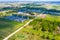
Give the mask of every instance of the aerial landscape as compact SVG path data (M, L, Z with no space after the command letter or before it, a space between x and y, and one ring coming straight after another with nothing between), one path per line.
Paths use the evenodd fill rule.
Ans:
M25 0L21 1L16 0L18 1L14 0L16 1L10 0L12 1L8 0L10 1L5 0L7 1L2 0L4 1L0 1L0 40L60 40L60 1L59 0L53 1L55 0L51 1L45 1L47 0L43 1L38 1L34 0L32 1L33 0L28 1L30 0L23 1Z

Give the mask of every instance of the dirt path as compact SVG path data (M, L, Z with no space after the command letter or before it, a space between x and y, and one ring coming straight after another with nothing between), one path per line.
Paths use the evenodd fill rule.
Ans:
M26 24L15 31L3 39L3 40L7 40L19 31L25 27L31 22L33 21L33 19L29 21L26 23Z

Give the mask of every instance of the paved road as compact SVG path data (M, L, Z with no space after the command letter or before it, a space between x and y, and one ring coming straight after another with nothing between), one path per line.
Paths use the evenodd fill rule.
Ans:
M26 23L26 24L15 31L3 39L3 40L7 40L19 31L23 28L27 26L29 23L33 21L33 19L29 21Z

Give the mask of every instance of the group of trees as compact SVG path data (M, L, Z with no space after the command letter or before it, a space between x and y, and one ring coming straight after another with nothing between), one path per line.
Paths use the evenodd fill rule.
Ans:
M49 9L42 7L37 8L39 7L23 7L18 10L21 10L23 12L28 12L26 13L30 12L28 13L34 12L46 14L56 15L60 15L60 14L57 13L60 13L60 10L54 9ZM37 10L38 10L38 11L37 12Z
M58 26L59 28L60 25L59 24L60 22L55 21L51 21L43 19L37 19L35 20L31 23L29 24L33 25L33 28L38 30L41 28L42 31L50 31L48 32L56 30ZM34 27L34 25L35 25L35 26ZM37 28L38 28L39 29L37 29Z
M40 29L44 34L40 37L48 39L55 40L55 38L53 38L57 36L54 36L60 33L56 31L60 30L57 28L60 26L60 22L53 20L55 21L51 20L48 20L40 18L36 19L32 22L29 24L32 26L33 30L35 30L39 31ZM46 34L44 33L49 32ZM51 36L52 34L52 38ZM40 33L41 33L41 32L40 31ZM40 34L39 33L39 35L40 35ZM59 37L60 37L60 36L59 35ZM57 40L57 39L56 38L56 40Z
M13 11L9 11L3 12L5 11L0 12L0 16L3 16L1 17L5 16L10 15L18 12L11 10Z

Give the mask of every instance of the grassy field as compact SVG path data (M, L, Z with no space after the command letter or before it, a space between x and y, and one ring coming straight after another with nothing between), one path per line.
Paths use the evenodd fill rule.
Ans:
M17 33L8 40L60 40L60 16L47 15L46 18L38 18L33 21L27 26Z
M2 18L0 18L0 40L1 40L16 30L20 27L24 25L28 20L22 23L23 22L18 22L9 20Z

